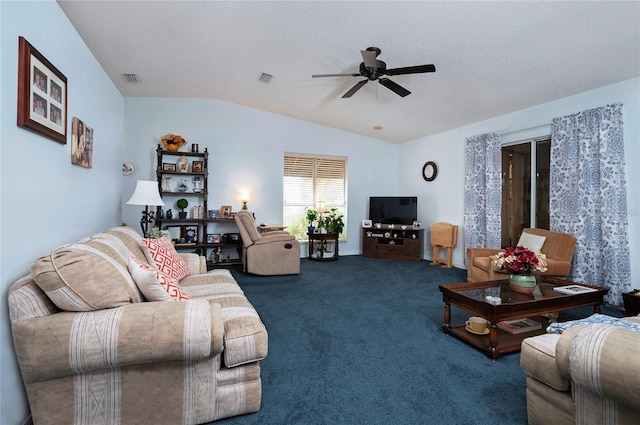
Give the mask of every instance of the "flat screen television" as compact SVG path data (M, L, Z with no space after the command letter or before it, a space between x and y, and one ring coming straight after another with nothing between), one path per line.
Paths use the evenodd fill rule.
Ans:
M417 197L408 197L372 196L369 200L369 218L373 223L392 224L399 224L412 225L413 221L417 221Z

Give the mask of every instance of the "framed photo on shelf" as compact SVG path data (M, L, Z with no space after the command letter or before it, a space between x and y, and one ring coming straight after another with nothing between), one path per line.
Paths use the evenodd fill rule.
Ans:
M166 226L164 230L165 230L169 233L168 238L169 240L178 242L182 236L182 226Z
M362 220L362 227L365 228L371 228L372 226L372 220Z
M227 218L225 219L231 218L232 208L232 206L222 206L220 210L220 218Z
M162 170L166 172L175 172L176 170L176 164L168 163L163 163L162 166Z
M203 171L203 161L193 161L192 164L192 172L195 173L202 173Z
M417 221L413 221L412 228L415 230L421 229L422 227L422 226L421 222Z
M187 243L194 243L198 242L198 225L185 225L184 227L183 225L184 231L184 237Z
M208 218L213 219L221 218L220 217L220 211L216 210L209 210L208 213Z
M221 235L216 233L217 234L207 234L207 243L213 244L218 243L220 243L221 239Z
M45 137L49 138L62 144L66 144L67 128L67 78L41 54L24 38L20 36L18 50L18 87L17 110L17 125Z

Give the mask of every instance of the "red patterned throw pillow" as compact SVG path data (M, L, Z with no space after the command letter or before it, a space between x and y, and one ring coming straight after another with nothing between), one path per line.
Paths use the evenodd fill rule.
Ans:
M156 269L142 261L131 257L129 264L129 270L136 284L147 300L152 301L188 300L191 298L186 295L176 279Z
M165 237L154 239L145 238L143 241L149 251L156 268L166 274L178 280L179 281L185 277L191 275L187 264L178 254L171 241L170 241Z

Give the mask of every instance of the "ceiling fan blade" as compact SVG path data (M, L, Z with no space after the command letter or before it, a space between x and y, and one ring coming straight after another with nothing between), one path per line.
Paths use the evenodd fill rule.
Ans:
M381 84L392 91L399 95L399 96L404 97L410 94L411 94L411 92L394 82L386 78L381 78L377 81Z
M353 87L342 96L342 98L349 98L354 94L363 86L368 82L368 79L364 79L366 80L362 80L354 85Z
M351 76L356 77L361 75L358 73L347 73L345 74L318 74L312 75L312 78L332 77L349 76Z
M372 50L361 50L361 54L363 58L365 66L365 67L370 68L376 68L377 66L377 62L376 58L377 56L377 52Z
M429 64L427 65L422 65L405 67L389 69L386 70L385 74L390 76L399 75L410 74L431 72L435 72L437 70L433 64Z

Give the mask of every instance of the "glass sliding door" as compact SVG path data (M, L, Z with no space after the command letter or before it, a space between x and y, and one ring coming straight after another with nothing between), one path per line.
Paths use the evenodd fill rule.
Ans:
M516 245L523 229L528 227L549 228L549 163L550 139L546 138L542 140L533 140L502 146L502 230L501 241L502 247Z

